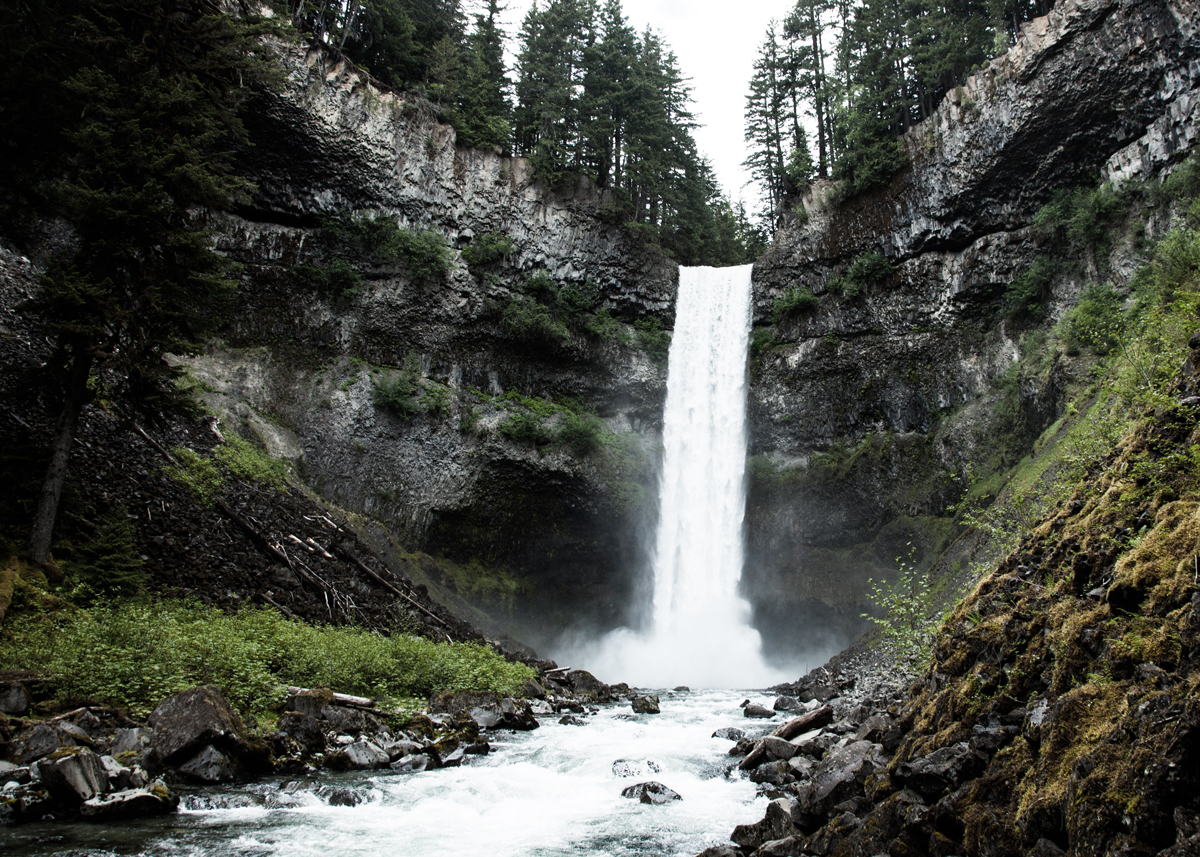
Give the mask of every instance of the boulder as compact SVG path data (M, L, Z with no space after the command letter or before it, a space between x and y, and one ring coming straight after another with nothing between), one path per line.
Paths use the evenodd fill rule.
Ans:
M304 714L318 719L322 716L325 709L333 703L334 695L329 688L314 688L304 690L288 696L285 703L285 710Z
M781 725L772 734L786 740L790 740L807 732L825 727L833 721L834 712L832 706L822 706L790 720Z
M432 758L426 754L422 753L404 756L391 763L389 767L394 771L398 773L408 773L421 772L433 767L437 767Z
M547 691L540 683L532 679L526 681L521 693L525 698L542 700L546 699Z
M487 741L479 740L463 747L463 753L470 755L488 755L491 750L491 746Z
M830 751L817 768L813 776L814 793L811 800L814 805L831 806L849 797L862 786L867 776L886 766L879 746L866 741L857 741Z
M99 757L108 779L109 790L115 792L144 787L147 783L147 778L144 771L138 765L132 768L126 767L109 755Z
M746 705L743 709L743 716L749 718L765 719L774 717L776 712L761 705L754 703Z
M470 709L469 714L476 723L479 728L483 729L494 728L500 723L501 717L499 712L498 705L493 704L491 707L486 707L478 706Z
M742 857L742 852L739 850L730 846L722 845L708 847L696 857Z
M776 711L795 711L800 709L804 706L796 698L787 696L780 696L774 702L772 707Z
M873 743L880 743L891 727L891 719L885 714L874 714L863 719L854 736L856 741L867 741Z
M368 731L374 731L379 725L377 721L358 709L335 705L329 705L321 711L321 718L329 724L329 728L338 733L356 736Z
M582 726L585 725L585 721L572 714L563 715L559 720L559 724L564 725Z
M788 762L777 761L761 764L750 773L749 778L751 782L762 785L782 786L794 782L796 778Z
M179 765L180 773L199 783L210 784L233 782L241 777L243 772L237 762L213 745L206 745L192 757Z
M28 712L31 702L30 696L25 686L19 682L0 683L0 714L21 716Z
M631 702L632 710L638 714L656 714L660 713L659 697L652 695L640 695L634 697Z
M530 704L526 701L516 701L510 698L506 698L499 701L498 709L501 718L497 726L501 728L522 731L537 729L540 725L534 716Z
M140 727L118 729L110 747L110 755L119 763L128 767L140 767L150 774L156 775L161 771L162 765L161 757L154 745L152 730Z
M320 720L315 716L296 710L291 710L282 714L279 721L279 730L298 743L306 754L322 753L327 747L326 733Z
M576 694L589 696L598 702L610 701L612 693L610 687L596 678L592 673L578 668L567 673L565 678L568 685Z
M651 781L633 785L622 790L621 796L626 798L635 799L645 804L660 805L682 799L681 795L661 783Z
M32 778L30 768L26 766L20 766L10 762L4 761L0 761L0 783L4 783L15 782L19 784L25 784L31 781Z
M612 771L615 776L623 778L645 776L651 773L661 773L661 766L653 760L618 759L612 765Z
M20 732L7 746L7 756L9 760L20 765L27 765L64 747L78 746L78 742L73 736L61 729L58 724L39 723Z
M778 798L769 803L763 819L755 823L746 825L737 825L730 838L745 852L754 852L765 842L785 838L792 835L795 831L792 819L792 803L786 798Z
M765 763L779 761L788 761L800 751L794 744L780 738L772 736L768 736L759 740L753 750L739 763L739 770L751 770Z
M360 740L346 746L326 757L326 766L335 770L372 770L389 766L390 755L372 741Z
M82 804L80 810L85 820L92 822L105 823L167 814L175 810L179 802L179 797L168 790L160 780L149 787L129 789L91 798Z
M241 718L215 686L202 686L184 691L159 704L150 715L148 724L154 732L153 742L165 763L177 765L193 758L207 746L211 746L236 759L251 770L262 770L269 766L269 749L264 742L249 735Z
M713 732L711 737L735 741L742 739L745 735L744 731L735 727L722 727Z
M388 755L391 760L394 761L405 756L421 753L422 745L406 739L393 741L384 743L381 747Z
M77 807L84 801L109 792L108 778L100 758L90 749L79 747L65 747L36 762L36 775L55 800L68 806Z
M753 857L797 857L803 853L804 841L793 836L782 838L765 842L754 852Z
M987 758L972 749L967 742L960 742L951 746L941 748L926 756L910 760L896 768L894 778L927 800L937 799L946 791L981 773L987 764Z

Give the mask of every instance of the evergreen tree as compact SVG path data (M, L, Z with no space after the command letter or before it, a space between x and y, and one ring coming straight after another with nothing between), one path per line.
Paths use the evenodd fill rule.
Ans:
M0 36L10 45L21 44L23 65L6 65L0 90L4 148L19 166L4 173L2 218L9 235L29 234L30 218L62 218L71 226L71 241L51 260L32 304L54 349L46 371L58 412L47 473L33 522L29 551L36 562L46 561L77 422L83 406L98 387L115 406L155 415L179 400L172 382L179 372L163 358L195 349L213 315L214 303L231 288L231 264L213 250L204 212L225 208L244 195L248 187L232 171L232 146L243 134L236 111L248 85L268 81L271 67L257 37L264 25L251 17L226 15L215 0L62 0L36 4L23 2L0 17Z

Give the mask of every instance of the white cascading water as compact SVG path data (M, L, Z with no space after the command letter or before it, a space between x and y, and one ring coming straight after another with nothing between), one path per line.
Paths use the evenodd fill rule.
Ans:
M653 564L654 575L652 625L644 634L621 628L602 639L595 650L579 655L589 670L640 686L757 687L787 679L762 661L760 634L749 624L749 605L737 592L742 570L745 454L746 364L751 318L751 265L726 268L681 268L674 330L669 353L667 395L664 417L664 455L660 491L660 513Z

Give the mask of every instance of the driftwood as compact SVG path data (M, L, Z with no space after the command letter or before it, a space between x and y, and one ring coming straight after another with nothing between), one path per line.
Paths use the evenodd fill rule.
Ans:
M833 708L826 705L790 720L780 726L773 732L774 736L786 740L790 740L808 731L824 727L833 721Z
M333 702L339 705L344 705L361 708L376 708L376 702L374 699L338 693L332 693ZM305 688L289 686L287 689L288 694L292 696L309 691L309 688Z

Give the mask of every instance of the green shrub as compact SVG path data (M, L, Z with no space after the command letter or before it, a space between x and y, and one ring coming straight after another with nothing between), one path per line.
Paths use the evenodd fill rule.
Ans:
M350 263L343 259L336 259L327 267L301 265L292 270L294 275L304 284L322 294L330 295L335 299L352 296L361 290L361 278Z
M647 316L638 319L634 322L634 326L640 347L656 359L665 359L669 353L670 339L670 334L662 329L661 324L658 319L652 316Z
M191 491L204 506L211 506L223 489L223 476L213 460L206 458L185 447L175 447L173 453L179 465L170 465L164 468L164 472L171 478Z
M272 458L264 451L254 446L237 435L230 434L226 439L226 443L214 450L214 457L234 475L246 481L255 482L272 487L278 490L285 490L286 486L287 466L283 461Z
M564 415L557 434L558 441L568 447L578 456L585 456L599 447L601 435L604 429L602 421L593 414L577 414L568 412Z
M578 317L592 310L600 301L599 289L590 280L582 283L569 283L562 286L558 292L558 302L565 315L570 319Z
M502 233L488 232L475 237L470 244L461 251L464 259L473 274L503 261L505 257L513 251L514 246L509 238Z
M1076 351L1090 345L1099 355L1105 355L1115 347L1124 327L1122 308L1123 301L1109 283L1097 285L1093 284L1086 289L1075 306L1064 317L1061 330L1069 349Z
M544 271L539 271L528 277L523 287L524 292L532 297L537 301L548 306L558 301L559 288L552 278Z
M819 300L808 287L794 287L789 289L778 299L772 304L772 321L777 324L786 317L808 311L818 304Z
M511 440L520 441L529 441L538 446L548 444L553 439L549 430L540 416L528 412L520 411L510 415L500 424L499 429L502 434Z
M380 379L372 378L372 386L373 400L376 406L390 410L399 415L406 418L418 412L419 408L416 398L420 388L418 383L421 375L420 360L413 355L409 355L400 371L396 373L389 373Z
M450 411L452 396L450 389L443 385L432 382L428 382L419 400L420 407L429 413L439 416L446 416Z
M927 576L918 570L914 561L915 549L910 549L909 557L896 557L897 572L892 581L877 582L869 578L867 582L870 589L869 598L881 615L863 613L862 617L874 623L881 631L884 647L895 655L901 663L918 668L928 657L932 641L933 599Z
M443 277L452 265L451 257L443 236L430 230L415 231L401 230L399 234L399 256L411 276L417 279L437 280Z
M583 329L588 336L605 341L615 341L622 345L628 345L633 340L626 326L614 317L607 308L602 308L589 316L584 323Z
M897 269L881 254L873 252L860 255L853 260L846 272L833 285L847 298L855 298L869 285L881 284L893 276Z
M323 221L322 234L327 243L346 245L382 264L401 262L414 279L436 279L442 277L452 266L451 255L442 235L432 231L402 229L394 217L373 213L368 213L348 220L327 218Z
M0 642L0 661L15 668L39 670L50 675L43 688L60 699L126 706L142 714L168 696L198 684L215 684L243 711L260 711L280 700L286 685L327 686L339 692L386 697L423 697L438 691L487 690L506 695L516 694L533 671L523 665L508 663L488 647L472 644L440 643L401 634L386 637L356 628L316 626L286 620L268 609L248 608L233 616L193 603L162 601L152 605L131 603L73 614L56 622L40 614L15 617L5 624Z
M1004 313L1009 319L1032 318L1040 317L1044 312L1044 302L1049 293L1050 284L1058 269L1056 264L1047 256L1038 256L1031 267L1013 280L1006 289L1003 300Z
M528 345L541 346L559 346L570 340L570 334L567 328L553 317L548 308L535 300L526 297L514 296L505 307L502 314L501 325L512 337Z

